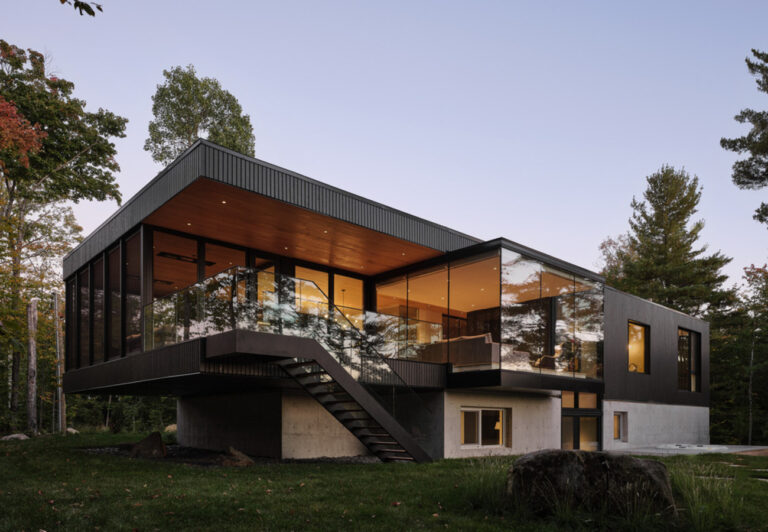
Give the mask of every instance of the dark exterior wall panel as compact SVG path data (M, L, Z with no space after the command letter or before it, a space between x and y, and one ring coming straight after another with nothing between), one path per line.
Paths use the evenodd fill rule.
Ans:
M709 406L709 323L628 294L606 287L605 292L605 329L604 362L605 399L701 406ZM683 328L701 334L701 392L678 391L678 369L677 364L678 328ZM627 329L629 320L650 326L650 374L629 373L627 348L628 336Z
M67 277L161 206L197 178L204 177L266 196L411 242L445 252L476 244L479 240L469 236L286 170L252 158L241 155L206 141L198 141L132 198L64 259L64 277Z

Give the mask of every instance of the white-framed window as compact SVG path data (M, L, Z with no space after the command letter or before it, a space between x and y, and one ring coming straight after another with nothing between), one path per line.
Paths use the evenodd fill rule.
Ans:
M460 415L461 419L460 424L460 438L462 446L473 447L481 447L500 446L504 445L504 409L468 408L461 408Z
M613 437L615 441L627 442L628 440L627 436L628 428L627 416L627 412L614 412L613 417Z

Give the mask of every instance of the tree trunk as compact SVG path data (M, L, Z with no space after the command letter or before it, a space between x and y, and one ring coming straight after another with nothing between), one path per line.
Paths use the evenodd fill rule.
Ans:
M38 314L37 313L37 298L32 298L27 308L27 318L29 335L28 342L28 359L27 382L27 427L29 432L36 435L38 431L37 406L37 347L36 343Z

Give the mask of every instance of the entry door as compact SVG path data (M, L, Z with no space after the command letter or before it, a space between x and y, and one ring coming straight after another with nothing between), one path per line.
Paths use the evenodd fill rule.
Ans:
M589 451L595 451L599 450L599 422L600 418L597 416L562 416L561 433L561 448L568 450L577 449Z

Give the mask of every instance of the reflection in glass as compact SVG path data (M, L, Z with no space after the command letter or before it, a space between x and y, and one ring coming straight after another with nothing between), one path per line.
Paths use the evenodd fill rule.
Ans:
M517 253L502 249L501 327L502 357L503 369L596 378L601 376L603 336L603 288L601 284L587 280L528 259Z
M84 367L90 365L90 357L89 353L90 341L90 325L89 321L90 311L89 298L90 294L89 287L89 270L86 266L78 275L79 295L78 299L79 305L79 367Z
M109 304L109 336L108 357L111 359L120 357L122 340L121 329L121 287L120 280L121 276L120 257L120 250L119 246L109 251L108 256L108 282Z
M65 306L66 318L66 370L77 368L78 352L77 336L76 331L78 324L77 315L78 317L78 308L77 304L78 294L76 288L76 278L74 275L66 284L66 302Z
M350 322L338 308L329 303L324 303L329 315L317 314L315 306L304 304L323 292L313 281L275 274L273 266L260 262L264 268L235 268L221 272L209 278L152 302L145 310L145 316L163 317L164 322L151 324L154 331L168 330L167 334L152 335L154 348L234 330L256 331L314 339L355 379L371 393L387 411L407 427L415 423L422 426L434 417L416 394L404 382L365 334Z
M338 274L334 274L333 292L335 306L344 314L345 322L349 322L359 329L363 328L363 280Z
M105 303L104 290L104 260L100 258L92 264L93 272L93 352L93 362L98 363L104 361L104 307Z
M328 288L329 282L327 272L296 266L295 271L296 279L310 281L310 283L305 283L297 282L294 289L297 307L301 313L317 315L327 317L329 300L327 295L329 292Z
M125 289L124 293L125 301L125 343L126 355L141 351L142 346L141 339L141 288L140 245L140 237L139 232L125 240L125 254L123 264L125 275Z

